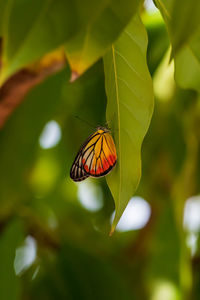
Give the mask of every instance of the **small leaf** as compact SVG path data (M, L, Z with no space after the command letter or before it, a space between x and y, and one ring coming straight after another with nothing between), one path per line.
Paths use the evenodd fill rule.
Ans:
M139 183L141 175L141 146L145 135L149 126L153 110L153 96L152 81L146 63L147 35L144 27L139 17L135 16L122 34L117 42L113 45L111 50L106 54L104 58L106 91L108 100L107 107L107 120L113 130L118 155L118 159L116 167L107 178L108 184L114 198L116 210L115 216L111 230L112 234L128 202L135 192Z
M100 2L98 14L94 15L91 19L86 28L82 30L73 38L69 40L66 44L66 54L70 64L73 74L77 74L80 75L99 59L105 52L108 48L117 38L121 32L128 23L135 12L139 4L139 0L131 1L133 0L126 0L122 2L121 0L114 1L112 0L104 0Z

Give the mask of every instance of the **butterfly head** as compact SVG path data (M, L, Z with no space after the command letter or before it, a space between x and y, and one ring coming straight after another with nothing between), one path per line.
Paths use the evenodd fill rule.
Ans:
M100 133L110 132L110 129L100 126L98 126L97 129L98 132L99 130L99 134Z

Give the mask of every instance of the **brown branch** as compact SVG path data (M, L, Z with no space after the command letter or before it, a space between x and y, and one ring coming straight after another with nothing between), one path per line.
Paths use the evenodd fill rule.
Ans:
M0 130L3 126L13 112L19 105L23 100L25 96L31 88L38 84L48 76L62 69L66 62L64 55L61 60L52 61L50 65L44 67L38 71L34 71L29 69L25 69L20 71L9 79L6 82L0 89Z

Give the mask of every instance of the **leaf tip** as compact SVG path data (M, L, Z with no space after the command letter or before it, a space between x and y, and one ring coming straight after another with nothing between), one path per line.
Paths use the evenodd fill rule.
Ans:
M115 226L112 225L111 229L109 233L109 237L111 237L115 231Z
M78 72L76 71L72 71L70 81L70 83L74 82L77 78L78 80L79 75L80 76Z

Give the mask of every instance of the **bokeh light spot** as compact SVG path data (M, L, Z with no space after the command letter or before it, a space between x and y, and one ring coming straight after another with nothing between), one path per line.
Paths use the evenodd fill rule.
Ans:
M37 247L36 242L34 238L30 236L26 236L28 237L26 238L23 246L19 247L16 249L16 253L14 261L14 268L16 275L20 275L32 265L35 260L37 251Z
M48 122L45 126L39 138L39 142L40 146L44 149L48 149L56 146L59 142L61 138L61 129L59 125L56 121L52 120L53 121Z
M191 256L194 256L197 250L197 247L198 235L200 231L200 196L198 195L196 196L190 197L186 202L184 207L184 211L183 226L187 233L186 236L186 243L188 247L189 247L191 252Z
M200 230L200 196L198 195L199 196L194 196L188 199L185 204L184 211L184 218L183 222L184 226L185 229L191 232L199 232Z
M154 300L180 300L180 294L178 289L172 282L166 281L158 281L154 286L153 290L153 294L151 299Z
M103 196L101 187L95 184L91 181L88 178L87 181L80 182L77 184L78 188L78 198L80 202L83 207L90 211L97 211L101 209L103 205Z
M194 256L197 250L197 247L198 235L194 233L189 233L188 235L187 233L186 242L187 246L190 248L191 252L191 256Z
M158 11L158 10L153 1L151 0L145 0L144 3L145 9L146 9L148 13L154 13Z
M116 228L116 230L123 232L124 231L135 230L143 228L147 223L149 220L151 213L151 208L148 202L142 198L137 196L131 198L119 222ZM111 217L111 224L114 218L114 212Z

